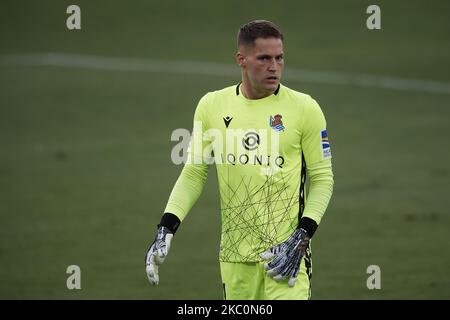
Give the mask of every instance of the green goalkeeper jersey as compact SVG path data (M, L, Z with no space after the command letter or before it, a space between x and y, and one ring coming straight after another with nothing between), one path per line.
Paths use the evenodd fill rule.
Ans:
M172 191L165 211L176 215L182 221L200 195L206 180L208 164L215 163L220 191L222 226L220 260L226 262L252 262L261 260L259 255L268 248L285 240L295 230L302 215L310 218L319 224L331 197L333 180L330 145L327 134L325 118L317 102L308 95L300 93L281 85L275 93L262 99L251 100L244 97L239 84L221 90L208 93L199 102L194 117L194 128L187 161ZM306 199L305 186L306 172L310 179L309 193Z

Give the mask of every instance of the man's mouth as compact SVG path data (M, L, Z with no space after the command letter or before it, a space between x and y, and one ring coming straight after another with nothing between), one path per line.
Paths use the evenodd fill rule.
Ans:
M267 80L271 80L275 81L278 80L278 77L274 76L271 76L266 78Z

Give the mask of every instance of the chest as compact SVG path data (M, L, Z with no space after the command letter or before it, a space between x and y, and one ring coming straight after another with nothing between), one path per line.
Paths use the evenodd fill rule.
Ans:
M247 150L263 149L267 152L273 152L273 148L278 149L280 153L286 153L293 149L299 149L300 145L302 129L302 123L301 112L297 109L281 104L274 104L268 103L260 105L230 104L226 105L216 106L215 112L211 113L209 119L209 128L214 130L216 135L220 135L224 146L235 144L242 147Z

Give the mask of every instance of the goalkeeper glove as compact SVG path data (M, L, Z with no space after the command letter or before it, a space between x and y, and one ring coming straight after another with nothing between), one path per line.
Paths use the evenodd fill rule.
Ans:
M168 228L163 226L159 226L156 237L154 241L150 247L148 251L145 259L146 265L146 271L150 284L154 285L158 285L159 281L159 275L158 270L159 266L163 263L167 255L170 248L170 244L173 236L173 234Z
M304 229L300 228L295 230L293 234L285 241L267 250L261 255L262 259L267 261L264 266L268 275L276 281L281 281L286 279L289 277L288 285L292 288L295 284L300 268L301 261L309 244L309 240L310 238Z

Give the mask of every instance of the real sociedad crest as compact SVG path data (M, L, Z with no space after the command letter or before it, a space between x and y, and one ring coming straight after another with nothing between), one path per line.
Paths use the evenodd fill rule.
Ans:
M282 115L280 114L278 114L274 116L270 116L270 119L269 124L271 128L277 131L284 131L285 127L283 125L282 119L281 121Z

